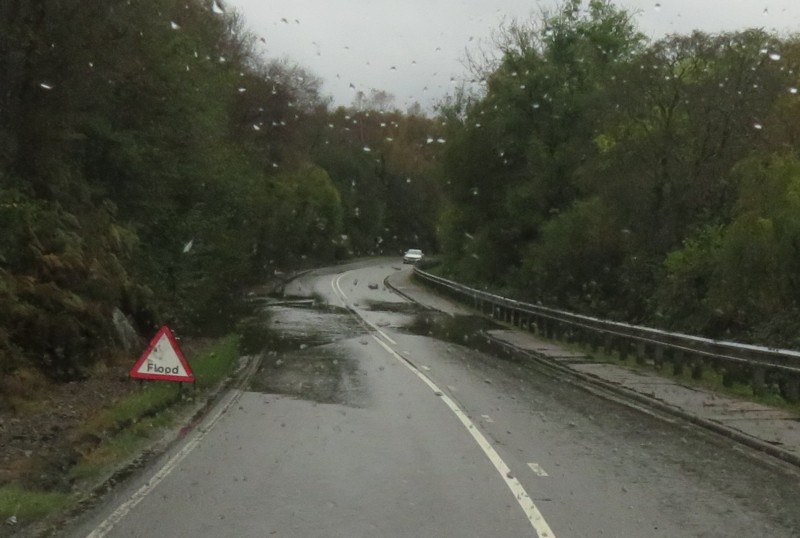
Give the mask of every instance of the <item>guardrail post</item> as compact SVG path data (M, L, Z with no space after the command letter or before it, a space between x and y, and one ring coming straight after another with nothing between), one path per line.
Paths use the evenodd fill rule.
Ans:
M679 376L683 374L685 363L683 350L677 349L673 350L672 357L672 362L673 370L672 372L674 376Z
M691 375L693 379L698 380L702 379L705 366L705 360L701 357L698 356L694 358L692 369L692 373Z
M628 339L624 337L619 337L617 345L617 351L619 355L620 360L626 360L629 354L631 343Z
M800 377L792 375L785 379L781 385L781 393L783 397L787 402L794 403L798 402L800 399Z
M575 314L499 297L434 276L415 268L413 273L434 288L474 306L485 316L512 324L549 339L566 339L579 342L597 351L601 346L606 353L616 351L623 361L633 352L639 364L647 363L651 358L660 369L665 361L671 362L674 375L680 375L690 367L692 378L701 379L706 368L723 373L723 385L730 387L735 384L749 384L756 395L776 383L785 399L792 402L800 401L800 351L778 350L764 347L735 345L729 342L715 341L674 333L589 318Z
M555 339L561 341L565 340L567 329L563 323L559 322L555 322L554 327L554 331Z
M638 341L636 347L636 362L639 364L645 364L647 357L647 350L645 342L641 341Z
M663 367L664 359L664 347L656 344L654 351L654 364L657 369L661 369Z
M614 339L611 334L605 333L603 336L603 350L605 354L609 355L613 352L614 346Z
M754 366L752 372L752 378L751 382L753 393L757 395L761 394L765 391L766 387L766 368L759 366Z
M592 331L589 336L590 346L592 352L597 352L600 347L600 336L596 332Z

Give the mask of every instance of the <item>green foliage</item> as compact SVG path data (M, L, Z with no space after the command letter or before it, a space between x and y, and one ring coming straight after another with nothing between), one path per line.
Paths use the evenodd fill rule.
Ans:
M233 10L216 13L210 0L155 0L146 3L112 0L11 2L0 4L0 72L9 75L0 78L0 308L0 373L33 366L62 379L85 375L94 363L116 352L117 339L112 322L114 309L121 309L141 332L151 334L155 327L167 322L182 332L226 333L243 288L288 267L327 261L354 253L369 253L415 245L432 246L438 192L434 162L437 154L423 142L439 133L431 119L389 111L390 95L376 91L371 102L381 110L330 110L319 94L320 80L287 61L264 61L253 53L253 40Z
M738 338L772 344L797 345L798 253L796 192L800 106L796 73L800 72L800 46L796 38L783 38L758 30L712 35L697 32L649 43L637 32L628 13L604 1L585 3L569 0L532 23L513 23L501 29L495 41L500 57L494 64L477 65L476 73L486 81L486 94L454 99L443 111L449 127L444 173L448 203L439 223L446 272L558 307L719 337Z
M32 491L24 489L16 485L7 485L0 488L0 516L4 521L13 516L22 524L38 519L63 509L74 501L71 495L58 492Z
M617 276L614 269L620 265L625 254L624 234L617 224L612 213L599 198L577 201L574 206L548 221L542 228L539 240L532 244L524 260L522 274L527 280L525 288L542 290L541 300L549 304L563 304L572 309L588 311L609 311L617 290Z

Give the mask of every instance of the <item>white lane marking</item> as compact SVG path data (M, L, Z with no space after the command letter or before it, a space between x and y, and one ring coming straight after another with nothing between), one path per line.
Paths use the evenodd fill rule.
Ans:
M239 400L244 391L236 390L230 399L212 418L184 447L165 463L163 467L126 501L122 504L90 533L86 538L101 538L107 535L119 522L166 478L192 451L210 432L216 424L235 402Z
M412 364L397 353L383 341L373 335L374 339L391 355L403 364L430 388L451 410L466 428L494 466L518 502L539 538L555 538L555 535L545 520L543 516L518 479L514 477L509 467L485 437L475 426L463 410L430 379Z
M341 279L348 273L343 273L332 280L332 287L335 294L342 302L345 307L354 311L354 308L347 306L347 297L340 285ZM359 315L359 318L393 345L397 345L397 342L395 341L376 325L367 320L362 316Z
M528 465L534 473L535 474L540 477L545 477L549 476L539 464L535 463L528 463Z
M494 423L494 420L488 415L481 415L485 422L490 423Z

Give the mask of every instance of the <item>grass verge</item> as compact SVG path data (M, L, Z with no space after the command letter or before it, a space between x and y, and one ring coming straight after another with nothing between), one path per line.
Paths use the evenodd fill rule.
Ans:
M19 522L39 519L52 513L62 510L70 505L71 495L65 493L27 490L14 485L9 485L0 488L0 509L3 520L10 524L9 518L16 518Z
M88 490L120 466L140 453L168 428L174 427L185 412L187 405L199 395L215 386L232 372L240 356L240 336L232 334L214 342L189 363L197 380L197 387L188 387L178 383L152 381L146 382L120 399L113 405L101 410L74 434L78 441L74 448L79 456L77 463L66 471L70 483L76 486L73 492L32 490L13 483L0 487L0 522L15 518L18 525L25 525L51 517L75 507Z

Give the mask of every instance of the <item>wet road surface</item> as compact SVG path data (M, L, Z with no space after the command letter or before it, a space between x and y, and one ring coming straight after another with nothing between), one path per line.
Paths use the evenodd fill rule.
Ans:
M245 391L231 394L188 442L163 458L152 472L112 495L107 507L71 535L120 536L290 536L294 537L427 536L489 537L700 536L800 536L800 480L793 469L771 462L713 434L603 399L543 375L527 365L489 355L477 331L490 328L484 320L424 311L384 288L385 276L411 268L386 260L315 271L288 285L286 295L315 298L315 306L266 306L259 330L269 339L269 352Z

